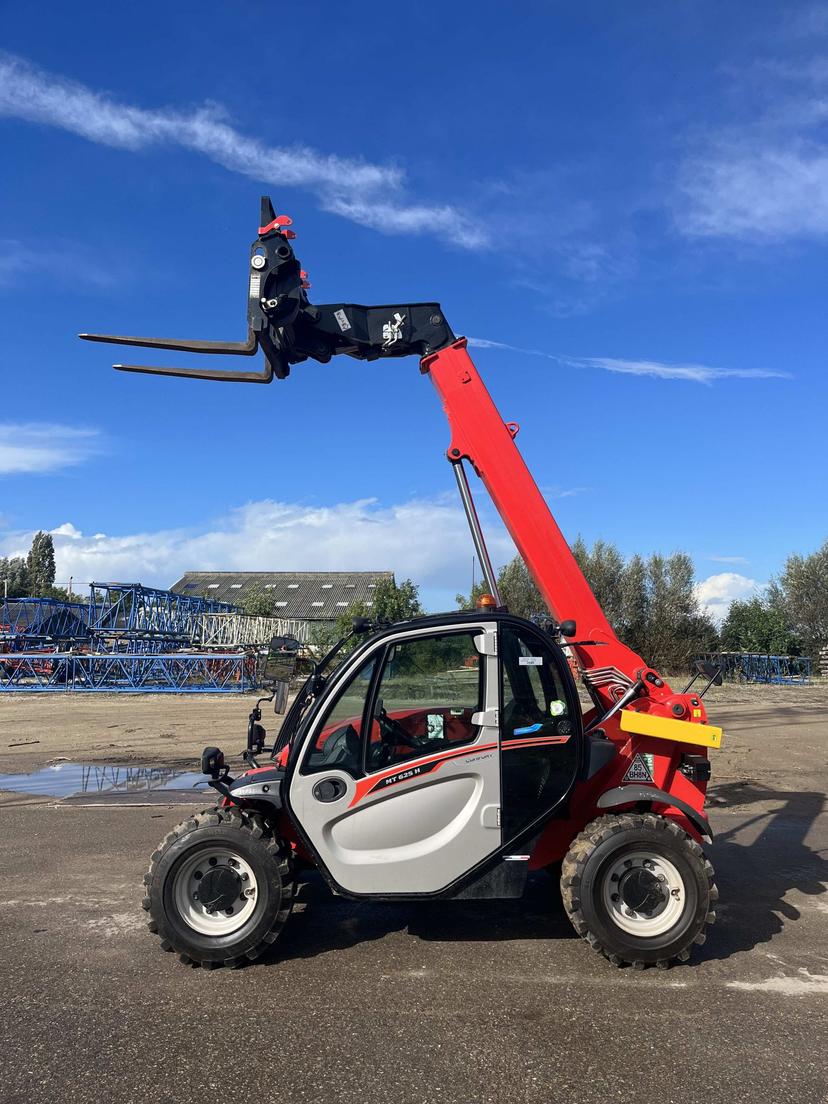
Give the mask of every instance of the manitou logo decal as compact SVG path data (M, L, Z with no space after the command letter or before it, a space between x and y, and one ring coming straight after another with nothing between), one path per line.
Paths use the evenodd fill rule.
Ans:
M397 311L392 319L384 323L382 328L383 348L388 348L402 339L402 329L405 323L405 317Z

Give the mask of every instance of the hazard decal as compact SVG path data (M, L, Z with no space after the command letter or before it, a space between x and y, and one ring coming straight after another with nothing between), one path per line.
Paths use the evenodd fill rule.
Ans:
M622 780L624 782L653 783L653 756L649 754L638 753L634 757L627 771Z

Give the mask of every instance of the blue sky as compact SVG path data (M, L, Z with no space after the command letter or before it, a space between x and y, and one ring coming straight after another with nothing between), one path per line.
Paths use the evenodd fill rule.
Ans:
M0 553L24 551L37 527L55 531L60 580L135 579L166 586L184 569L390 568L419 582L431 607L445 606L470 575L471 552L444 455L449 436L435 395L411 361L298 365L289 380L260 388L125 376L111 371L108 350L77 341L80 330L236 339L244 334L246 259L263 190L292 217L316 302L440 300L454 329L478 340L474 356L505 418L521 423L520 446L567 536L613 539L625 553L687 549L694 557L702 598L717 610L769 579L792 551L809 551L825 540L825 265L828 240L828 5L753 3L425 3L399 13L384 4L353 3L344 14L324 5L146 3L4 5L0 67L0 316L5 404L0 419ZM491 523L495 559L512 555L503 532Z

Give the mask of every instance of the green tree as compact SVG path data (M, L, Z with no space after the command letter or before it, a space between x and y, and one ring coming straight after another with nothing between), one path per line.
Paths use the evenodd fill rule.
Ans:
M769 601L782 610L792 632L800 639L806 654L816 659L821 648L828 645L828 539L811 555L794 554L788 558L781 576L769 587Z
M6 593L9 598L26 597L30 593L29 582L29 576L26 559L20 557L0 558L0 598Z
M502 567L497 576L497 584L502 600L511 612L529 619L549 616L549 611L534 580L520 556L516 556ZM488 593L489 589L484 581L477 581L469 595L457 593L455 601L459 610L475 610L477 601L481 595Z
M260 617L272 617L276 615L276 611L273 598L261 589L254 589L245 595L242 604L242 611L249 616Z
M389 623L408 620L421 615L423 610L419 597L419 587L409 579L405 579L398 585L392 577L379 579L375 585L370 605L365 601L356 601L343 611L332 626L325 626L317 629L312 643L321 649L327 648L351 631L353 618L364 617L375 623Z
M617 548L608 542L597 540L590 551L579 535L572 547L573 554L610 623L615 627L622 623L624 560Z
M531 620L549 616L549 612L537 586L521 557L517 556L502 568L498 575L498 586L503 602L513 613Z
M42 597L60 601L76 603L86 603L85 595L74 592L70 593L68 589L63 587L53 585L47 588Z
M51 534L38 530L33 540L26 562L30 591L33 596L38 597L44 596L48 590L54 583L56 571L53 539Z
M650 615L650 602L647 566L642 556L635 554L627 562L624 568L620 584L621 596L621 612L618 626L614 626L628 646L640 654L645 650L647 629Z
M580 536L572 544L572 552L614 630L622 641L655 666L676 672L688 669L696 655L717 648L718 635L712 621L701 609L695 595L693 564L688 554L678 552L666 557L656 552L646 560L636 554L626 561L614 545L599 539L590 549ZM537 587L520 557L516 557L499 572L498 583L504 602L512 612L531 619L549 614ZM457 595L460 609L473 609L476 598L487 588L479 583L471 596Z
M721 630L721 645L724 650L738 652L756 652L775 655L795 655L801 653L801 644L790 630L786 613L780 602L757 596L747 600L735 600L731 605Z
M474 583L471 593L467 595L460 593L456 593L455 600L458 610L463 611L471 611L475 609L477 601L482 594L488 593L489 587L482 581L478 581Z

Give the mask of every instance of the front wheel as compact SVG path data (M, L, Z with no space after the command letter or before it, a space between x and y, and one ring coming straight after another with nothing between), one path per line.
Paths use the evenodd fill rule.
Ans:
M652 814L605 815L589 824L573 842L562 866L561 889L564 906L576 931L614 964L643 968L649 965L667 966L673 960L687 961L692 946L705 941L705 927L716 920L712 907L717 898L713 868L697 842L673 822Z
M278 936L292 909L294 886L289 859L261 816L231 808L217 807L198 814L175 827L152 855L150 869L144 877L145 895L142 905L150 914L149 929L160 936L163 949L177 951L182 960L212 967L221 965L236 966L258 957Z

